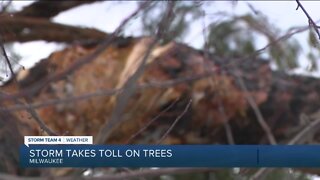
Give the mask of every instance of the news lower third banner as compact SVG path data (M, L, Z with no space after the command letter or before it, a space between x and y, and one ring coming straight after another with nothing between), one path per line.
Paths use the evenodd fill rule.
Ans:
M45 137L35 140L25 139L25 144L20 147L20 165L23 167L115 167L320 167L320 146L318 145L230 145L92 145L92 137L80 138L61 136L60 139L45 139Z

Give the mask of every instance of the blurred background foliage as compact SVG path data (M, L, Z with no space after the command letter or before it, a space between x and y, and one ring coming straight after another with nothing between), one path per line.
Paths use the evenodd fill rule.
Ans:
M277 39L286 34L291 32L293 29L288 30L288 32L283 32L274 24L268 20L267 16L262 12L252 8L252 13L238 16L228 14L224 14L224 17L211 22L203 29L206 41L203 45L203 49L209 53L214 55L233 58L234 57L243 57L252 53L258 50L257 43L257 39L265 39L268 43L272 43L274 44L263 53L264 57L270 59L277 69L283 71L289 71L299 67L301 63L299 60L303 59L308 61L308 66L307 71L314 71L318 70L317 64L317 60L320 56L317 36L311 28L309 29L308 48L309 52L306 53L306 57L301 57L302 45L293 37L292 37L284 41L277 41ZM192 21L201 20L206 14L205 8L209 3L213 3L215 2L193 1L177 1L174 10L173 22L168 31L168 35L163 43L167 43L173 40L181 42L188 33L192 25ZM149 35L154 34L161 17L165 11L165 2L160 1L153 4L151 8L143 10L141 18L144 34ZM230 6L234 5L234 1L231 1Z

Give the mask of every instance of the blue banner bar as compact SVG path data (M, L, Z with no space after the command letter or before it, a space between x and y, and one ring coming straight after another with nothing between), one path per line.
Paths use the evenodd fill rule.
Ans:
M20 165L23 167L320 167L320 145L278 145L274 146L270 145L30 145L29 147L22 145L20 149Z

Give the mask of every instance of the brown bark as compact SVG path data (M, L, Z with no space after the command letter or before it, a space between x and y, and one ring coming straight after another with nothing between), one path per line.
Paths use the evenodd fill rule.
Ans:
M13 14L17 16L27 17L46 18L50 18L55 16L61 12L65 11L72 8L85 4L96 2L96 0L88 0L68 1L54 1L42 0L38 0L40 1L35 2L28 6L27 6L20 11L16 13Z
M0 19L0 32L5 42L23 42L39 40L51 41L69 43L76 42L83 43L98 42L107 37L107 34L98 30L89 28L82 28L51 22L45 19L34 18L22 17L18 17L2 16Z

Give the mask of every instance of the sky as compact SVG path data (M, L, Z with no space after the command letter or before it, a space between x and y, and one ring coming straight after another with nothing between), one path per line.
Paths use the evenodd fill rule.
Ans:
M125 1L121 2L113 1L102 1L86 5L83 5L61 13L52 20L56 22L71 25L96 28L109 33L113 32L117 28L121 21L137 8L137 3L133 1ZM248 4L250 4L256 9L264 13L275 26L281 28L284 34L290 27L308 25L308 20L301 10L302 9L296 10L297 5L295 1L239 1L233 5L230 1L217 1L206 7L205 10L208 15L220 11L225 11L237 15L248 13L252 13ZM46 57L56 50L64 47L55 43L49 43L38 41L37 42L19 43L14 43L14 49L23 57L21 64L28 68L33 65L35 61ZM207 15L203 21L203 19L193 22L191 30L188 33L184 41L195 48L200 48L204 41L202 32L203 24L208 24L212 21L214 17ZM301 1L305 8L314 20L320 20L320 15L318 11L320 6L320 2L314 1ZM134 20L126 30L125 35L130 35L137 36L141 35L141 25L139 20ZM307 51L307 43L306 38L308 33L306 32L295 36ZM29 4L33 1L14 1L14 7L18 10L24 6ZM267 42L263 39L258 39L257 44L258 48L265 46ZM308 66L307 61L303 60L301 61L302 69ZM320 73L317 72L312 74L320 77ZM41 48L41 52L37 51ZM303 70L298 71L296 72L302 72Z

